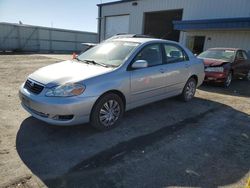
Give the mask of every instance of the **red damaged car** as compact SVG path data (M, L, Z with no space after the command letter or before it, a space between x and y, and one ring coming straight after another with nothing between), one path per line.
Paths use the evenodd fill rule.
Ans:
M213 82L220 83L225 87L229 87L233 78L238 77L245 78L250 81L250 59L245 51L241 49L231 48L211 48L204 52L199 55L198 58L203 59L205 66L205 82Z

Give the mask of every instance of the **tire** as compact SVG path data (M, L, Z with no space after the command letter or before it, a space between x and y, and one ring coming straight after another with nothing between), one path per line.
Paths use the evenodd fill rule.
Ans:
M111 93L106 95L105 95L99 99L98 100L94 106L91 113L90 120L90 124L95 128L101 131L103 131L111 129L117 126L124 113L124 104L122 100L118 95Z
M250 70L249 70L245 78L247 81L250 81Z
M181 99L185 102L187 102L193 99L196 92L197 82L194 78L190 78L187 82L185 86L181 95L180 94Z
M226 79L224 83L223 84L224 87L227 88L230 86L233 78L233 74L231 70L229 73L230 74L228 74Z

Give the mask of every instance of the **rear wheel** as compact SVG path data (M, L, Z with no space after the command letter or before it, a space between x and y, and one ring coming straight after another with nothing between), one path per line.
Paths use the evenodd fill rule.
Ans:
M232 80L233 76L232 72L228 72L230 73L228 74L226 79L224 83L223 82L223 86L227 88L228 87L231 85Z
M123 102L119 96L111 93L104 96L98 100L93 109L91 115L90 122L92 126L102 131L108 130L117 126L120 120L124 113L124 106Z
M187 102L194 98L194 96L196 92L197 82L194 78L190 78L187 82L185 86L181 95L181 99L186 102Z

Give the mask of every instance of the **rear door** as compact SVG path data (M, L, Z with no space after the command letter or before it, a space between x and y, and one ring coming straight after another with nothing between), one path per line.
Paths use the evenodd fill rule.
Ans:
M175 44L164 44L164 61L165 67L164 72L165 70L165 80L166 92L177 92L183 89L183 88L187 81L189 77L190 69L191 64L187 55L183 49L179 46Z

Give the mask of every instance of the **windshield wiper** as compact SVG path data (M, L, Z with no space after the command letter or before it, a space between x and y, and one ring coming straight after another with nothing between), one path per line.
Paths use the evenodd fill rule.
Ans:
M88 61L82 60L77 57L74 59L77 60L77 61L85 63L90 64Z
M108 65L101 63L99 63L93 60L81 60L88 63L91 63L95 65L99 65L105 67L110 67Z

